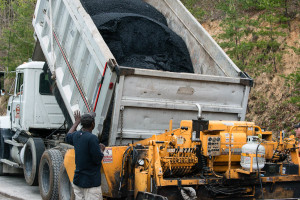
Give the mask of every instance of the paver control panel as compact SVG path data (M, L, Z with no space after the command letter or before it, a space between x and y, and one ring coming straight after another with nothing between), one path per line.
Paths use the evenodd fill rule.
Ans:
M221 155L220 146L221 148L221 139L219 135L204 135L203 140L203 147L204 155L207 156L217 156Z

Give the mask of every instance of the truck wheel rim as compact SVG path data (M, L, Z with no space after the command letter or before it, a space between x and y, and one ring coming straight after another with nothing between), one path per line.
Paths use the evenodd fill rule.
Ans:
M50 174L49 163L46 161L43 166L42 173L43 173L42 176L42 184L41 182L44 192L47 194L49 192L50 186Z
M31 176L32 170L32 162L33 164L32 157L32 153L31 148L28 144L28 149L27 147L24 154L24 158L25 172L27 177Z
M72 186L69 180L66 170L64 170L61 177L60 182L60 186L61 194L60 192L61 198L62 199L70 199L71 197Z

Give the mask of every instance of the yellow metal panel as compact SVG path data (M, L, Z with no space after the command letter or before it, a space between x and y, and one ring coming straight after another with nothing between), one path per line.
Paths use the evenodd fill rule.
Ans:
M222 130L222 132L229 132L232 126L242 126L240 127L234 128L233 132L246 132L248 136L249 135L254 135L254 133L255 133L253 129L247 127L253 127L254 125L254 123L253 122L237 121L209 121L209 130Z
M247 136L245 132L233 132L231 136L231 139L232 151L234 155L234 152L240 153L243 145L246 144ZM224 150L229 148L229 140L230 136L228 132L221 132L221 144L222 154L229 154L225 151Z
M139 191L143 192L147 192L148 184L147 185L148 181L147 182L148 178L148 173L145 171L139 171L141 170L140 168L136 168L135 171L135 181L134 186L135 184L134 193L135 198L138 192Z
M265 148L265 158L267 159L271 159L273 156L275 148L276 150L277 143L275 142L271 142L267 141L267 142L262 143L262 146L266 147Z
M125 151L128 146L118 146L114 147L108 147L106 148L104 153L105 157L103 158L101 171L102 187L102 191L104 196L111 197L117 197L118 193L119 186L120 180L120 173L122 169L122 158Z
M191 120L182 120L180 124L180 127L187 127L188 129L192 129L192 126L193 124Z
M74 175L76 167L75 162L75 151L74 149L71 149L67 150L67 151L65 155L64 161L64 165L66 169L70 182L73 182Z
M228 162L224 162L222 163L214 163L213 169L215 170L213 171L220 172L226 172L228 169ZM241 168L240 163L241 162L232 162L231 167L231 169L236 169ZM217 164L224 164L222 165L215 165Z

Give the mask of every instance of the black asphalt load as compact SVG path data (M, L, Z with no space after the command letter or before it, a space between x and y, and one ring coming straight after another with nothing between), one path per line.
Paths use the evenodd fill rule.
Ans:
M86 10L91 16L94 22L117 61L119 65L137 68L151 69L175 72L184 72L193 73L194 71L187 47L183 40L167 26L166 20L163 15L150 5L140 0L81 0L82 3Z
M131 13L146 16L166 25L167 25L167 22L164 16L152 6L140 0L80 0L87 12L92 16L99 14L108 13Z

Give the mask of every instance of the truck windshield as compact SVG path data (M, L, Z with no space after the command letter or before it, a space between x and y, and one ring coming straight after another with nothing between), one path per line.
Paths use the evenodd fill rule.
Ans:
M40 81L39 92L41 95L52 95L52 89L49 78L49 75L44 73L41 73L40 77Z

